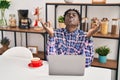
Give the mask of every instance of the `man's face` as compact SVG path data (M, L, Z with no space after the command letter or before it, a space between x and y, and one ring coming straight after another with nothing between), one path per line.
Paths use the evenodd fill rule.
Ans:
M65 18L65 22L66 26L78 26L79 22L80 23L78 14L74 11L70 11L66 14Z

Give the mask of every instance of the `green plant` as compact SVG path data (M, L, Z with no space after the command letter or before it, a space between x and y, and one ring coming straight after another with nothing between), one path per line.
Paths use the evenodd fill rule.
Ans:
M10 4L10 0L0 0L0 9L5 9L9 8Z
M107 56L110 52L110 48L106 46L102 46L100 47L96 49L95 48L95 52L99 54L101 56Z
M64 23L64 17L63 16L59 16L58 19L59 24L60 23Z
M1 40L1 44L4 45L9 45L10 41L7 37L5 37Z

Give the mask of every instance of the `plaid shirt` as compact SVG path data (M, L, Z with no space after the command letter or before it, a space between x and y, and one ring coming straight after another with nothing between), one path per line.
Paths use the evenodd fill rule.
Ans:
M47 44L47 51L48 55L62 55L60 54L67 55L86 55L86 67L90 66L92 61L93 61L93 56L94 52L93 47L93 41L88 38L84 37L86 36L84 32L81 30L77 30L71 33L70 33L65 29L61 28L63 29L59 29L55 30L54 35L54 37L49 37Z

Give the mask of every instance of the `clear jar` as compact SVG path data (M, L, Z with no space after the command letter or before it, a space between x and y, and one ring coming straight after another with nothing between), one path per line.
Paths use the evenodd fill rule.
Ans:
M102 21L101 24L101 34L108 34L108 21Z
M88 31L88 18L82 18L82 30L86 32Z
M10 14L9 17L9 25L11 28L16 27L16 21L15 14Z
M116 34L117 33L118 23L118 19L112 19L112 23L111 30L111 34Z

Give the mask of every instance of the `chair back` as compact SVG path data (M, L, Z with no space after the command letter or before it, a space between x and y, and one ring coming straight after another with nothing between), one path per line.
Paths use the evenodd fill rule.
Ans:
M18 47L13 47L4 52L2 56L13 57L25 58L29 59L33 58L32 52L27 48L26 47L16 46Z

